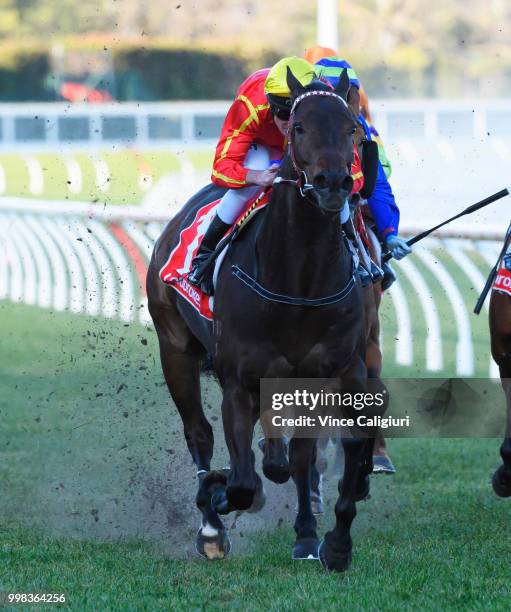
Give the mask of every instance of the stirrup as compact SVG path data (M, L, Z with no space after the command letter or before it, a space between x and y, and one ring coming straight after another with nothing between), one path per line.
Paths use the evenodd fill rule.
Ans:
M382 266L384 276L382 282L382 291L385 291L389 289L391 285L395 282L396 278L395 272L388 262L385 262Z
M372 277L368 270L360 263L359 264L357 269L358 275L361 281L362 287L365 287L372 283Z
M384 273L382 269L372 260L371 261L371 276L373 284L383 279L384 275Z

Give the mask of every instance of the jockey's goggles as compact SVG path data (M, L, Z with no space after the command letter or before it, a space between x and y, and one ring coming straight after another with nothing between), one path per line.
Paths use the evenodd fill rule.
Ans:
M274 116L281 120L286 121L290 120L290 110L278 108L279 107L271 106L270 104L270 110Z
M291 98L287 98L282 96L278 96L271 94L267 94L267 98L270 106L270 110L273 115L278 118L285 121L289 120L290 116L292 103Z

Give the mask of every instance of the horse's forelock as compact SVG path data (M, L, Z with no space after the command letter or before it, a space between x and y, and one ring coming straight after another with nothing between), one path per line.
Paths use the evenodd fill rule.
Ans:
M305 91L335 91L331 85L328 81L321 79L314 79L305 87Z
M323 91L335 94L335 92L333 88L330 84L318 79L314 79L309 85L304 88L300 95L302 95L308 92L319 91ZM355 119L353 114L346 101L341 98L342 97L337 94L331 97L338 97L343 102L341 105L342 112L345 118L354 121ZM324 99L331 96L310 96L313 98L320 97ZM299 103L298 107L302 105Z

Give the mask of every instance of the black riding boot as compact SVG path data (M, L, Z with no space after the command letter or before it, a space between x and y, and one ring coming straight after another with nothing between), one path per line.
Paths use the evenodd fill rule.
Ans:
M192 284L200 287L205 294L212 295L212 286L211 279L205 282L204 275L208 268L210 257L221 239L226 233L230 229L231 225L222 221L218 215L215 215L202 239L200 246L192 262L190 273L188 275L188 281Z
M396 280L396 276L394 271L388 262L385 262L382 267L384 274L382 284L382 290L385 291L390 288L390 287L394 282Z

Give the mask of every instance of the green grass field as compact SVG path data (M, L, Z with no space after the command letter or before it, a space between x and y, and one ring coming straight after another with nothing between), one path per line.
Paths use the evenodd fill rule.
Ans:
M232 530L236 543L231 557L223 562L207 562L193 555L194 537L199 518L194 509L194 472L182 439L180 422L162 381L154 331L137 326L0 302L0 483L0 589L27 592L65 592L70 610L219 610L228 608L248 610L393 610L397 608L437 610L508 610L511 593L509 566L511 502L494 497L489 478L498 463L498 440L391 440L388 445L399 472L393 477L373 477L372 499L358 505L359 514L353 526L354 556L352 568L344 575L328 575L317 562L291 562L293 497L278 501L275 513L253 530L246 521ZM219 391L210 378L204 381L205 406L219 440ZM321 534L333 524L335 480L331 475L326 482L327 514L319 520ZM220 441L215 464L225 461L225 448ZM399 375L401 370L387 368L386 376Z
M17 154L0 154L0 166L5 183L2 195L43 199L87 201L121 205L135 205L140 203L149 189L157 183L160 178L171 173L181 172L183 163L188 163L196 172L209 173L212 163L214 151L178 151L121 149L110 151L101 151L93 153L71 153L65 156L57 153L46 153L25 155ZM27 158L31 159L42 176L42 189L34 191L30 173L30 163ZM98 168L107 172L107 176L98 173Z

